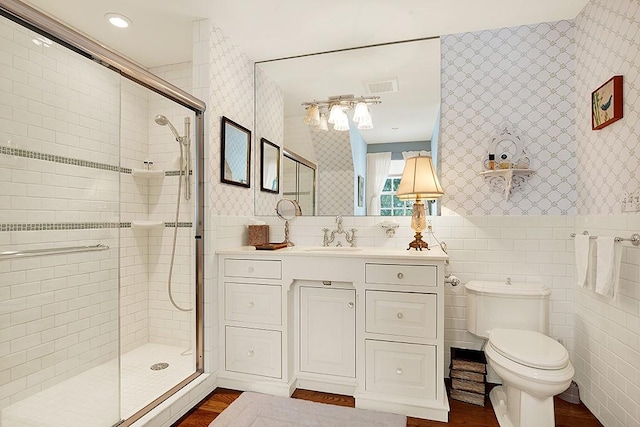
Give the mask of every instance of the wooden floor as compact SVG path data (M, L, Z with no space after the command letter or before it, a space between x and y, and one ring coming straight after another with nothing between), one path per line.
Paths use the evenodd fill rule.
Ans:
M490 403L487 398L485 408L449 399L451 410L449 416L449 423L444 423L408 417L407 422L407 427L439 427L446 426L483 427L499 427ZM229 405L240 396L241 392L227 389L218 388L175 424L174 427L206 427ZM603 427L583 404L575 405L555 398L555 413L556 427ZM354 397L297 389L292 396L293 398L348 407L354 407L355 403Z

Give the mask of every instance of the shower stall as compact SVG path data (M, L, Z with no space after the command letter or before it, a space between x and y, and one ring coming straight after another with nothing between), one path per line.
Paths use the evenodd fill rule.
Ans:
M17 1L0 1L0 199L0 426L108 426L132 423L203 371L202 329L203 251L203 103L190 95L192 74L190 64L172 65L146 71Z

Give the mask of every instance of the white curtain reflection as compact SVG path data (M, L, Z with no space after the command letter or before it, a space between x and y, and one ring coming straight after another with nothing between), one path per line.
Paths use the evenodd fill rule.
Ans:
M384 187L385 181L388 175L391 162L391 152L384 152L382 153L371 153L367 155L367 180L366 184L367 210L367 215L380 215L380 196Z

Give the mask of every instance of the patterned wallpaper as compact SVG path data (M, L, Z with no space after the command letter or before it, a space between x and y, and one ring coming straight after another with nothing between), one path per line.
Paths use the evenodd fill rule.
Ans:
M354 199L353 186L354 176L353 161L351 153L351 145L349 132L335 131L331 129L327 131L311 131L311 137L317 158L318 171L317 190L318 198L317 202L318 210L318 215L335 215L339 213L346 215L353 215L354 209Z
M576 190L575 127L575 78L574 27L572 22L561 21L534 25L442 36L442 90L441 143L442 185L445 191L442 204L445 209L459 215L570 215L575 213ZM478 174L487 155L487 142L506 127L523 138L531 161L531 167L537 171L518 191L514 191L509 200L504 200L503 193L494 189Z
M200 37L209 37L203 44L198 44L198 48L194 49L194 63L200 66L204 60L209 65L205 68L199 67L196 82L200 86L194 86L203 92L208 86L208 92L204 99L207 104L206 126L209 135L208 144L207 175L209 194L210 214L215 215L252 215L254 208L254 188L256 181L252 172L250 189L221 183L220 158L220 139L221 117L225 116L237 123L253 131L254 115L254 65L252 60L239 50L222 32L208 21L200 21ZM252 131L252 156L255 151L255 135ZM198 91L198 97L203 95Z
M614 6L609 0L594 0L589 3L581 15L576 20L577 36L576 72L577 76L576 87L577 98L576 105L578 179L577 186L577 209L580 214L615 214L621 212L621 201L626 193L640 189L640 151L638 147L640 140L640 44L640 5L639 1L625 0L616 1ZM598 131L591 130L590 94L613 75L623 75L623 81L624 118Z
M255 71L256 91L256 108L258 112L255 134L256 148L254 158L255 184L255 215L272 215L277 202L282 196L282 159L280 166L280 193L276 194L260 191L261 166L260 162L261 154L260 139L265 138L274 144L282 147L284 139L284 93L277 85L272 82L261 69L257 66Z

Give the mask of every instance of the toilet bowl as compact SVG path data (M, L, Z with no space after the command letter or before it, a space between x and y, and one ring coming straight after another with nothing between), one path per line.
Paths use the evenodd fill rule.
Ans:
M562 392L569 387L575 371L567 351L560 343L546 335L548 328L548 301L551 289L541 284L520 284L472 281L466 284L467 296L467 330L475 335L488 339L484 349L488 364L502 380L502 385L493 388L490 397L500 427L555 427L553 396Z
M501 427L551 427L555 426L553 396L562 392L569 386L574 375L574 369L569 359L567 350L559 343L547 336L535 331L504 329L490 330L489 340L485 348L485 352L488 362L502 380L503 385L494 388L489 395Z

